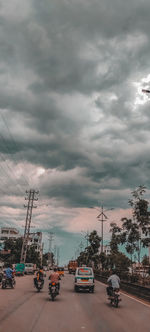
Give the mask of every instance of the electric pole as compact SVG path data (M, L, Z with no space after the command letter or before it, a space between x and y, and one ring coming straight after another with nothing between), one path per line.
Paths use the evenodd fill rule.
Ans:
M52 265L52 242L54 238L54 233L53 232L49 232L49 239L48 237L49 245L48 260L48 266L51 267Z
M26 192L28 195L28 197L25 197L25 200L29 200L28 201L27 207L26 205L23 206L27 208L26 219L25 224L24 235L22 247L21 254L20 263L25 263L26 261L27 250L28 244L29 239L30 229L32 214L32 209L38 207L33 205L35 200L36 201L39 199L34 196L40 192L30 189L30 191L26 191Z
M59 259L60 257L59 252L59 248L57 248L57 267L59 264Z
M55 244L54 249L54 260L56 266L57 254L57 246Z
M100 222L101 220L101 254L103 251L103 222L107 220L105 219L109 219L108 218L104 213L104 212L112 210L114 210L114 208L106 209L104 210L103 206L102 204L101 210L100 210L95 207L90 207L93 209L95 209L99 211L100 213L97 217Z
M101 239L102 237L101 244L101 253L103 253L103 222L106 221L107 217L104 213L104 210L102 205L101 210L101 212L97 217L100 222L101 220Z

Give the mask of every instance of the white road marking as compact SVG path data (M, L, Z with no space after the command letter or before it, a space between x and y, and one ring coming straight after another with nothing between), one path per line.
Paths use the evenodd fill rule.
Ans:
M131 296L130 296L123 292L120 293L127 297L131 299L144 305L145 306L150 307L150 305L145 303L144 302L137 299Z
M150 307L150 305L145 303L144 302L139 300L134 297L130 296L125 293L121 291L120 293L129 298L141 304L142 304L147 307ZM97 281L99 283L104 286L106 284L101 283L103 282Z

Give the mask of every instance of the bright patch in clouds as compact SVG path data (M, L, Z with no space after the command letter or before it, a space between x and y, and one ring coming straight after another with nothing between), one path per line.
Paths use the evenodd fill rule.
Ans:
M134 103L135 106L140 105L144 105L150 98L149 94L142 91L142 89L148 89L149 91L150 87L150 73L148 76L144 78L139 82L134 82L133 84L136 88L137 89L135 102Z

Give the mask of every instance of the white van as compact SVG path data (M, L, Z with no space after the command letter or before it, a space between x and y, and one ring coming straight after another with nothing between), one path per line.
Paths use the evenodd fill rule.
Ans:
M93 293L94 291L94 276L93 269L90 267L78 267L76 270L75 277L75 281L74 288L76 292L80 289L87 289Z
M28 274L34 274L35 270L35 264L31 263L25 263L25 272L23 273Z

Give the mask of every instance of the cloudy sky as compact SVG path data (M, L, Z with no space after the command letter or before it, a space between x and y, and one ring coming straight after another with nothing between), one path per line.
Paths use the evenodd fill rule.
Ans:
M149 194L150 182L150 96L142 93L142 88L150 88L150 0L41 0L0 0L0 176L1 184L0 189L1 225L17 226L23 232L26 211L23 206L25 191L33 188L39 191L37 207L33 212L32 225L44 231L45 251L47 247L48 230L55 232L55 240L52 244L60 247L60 257L63 262L73 256L81 241L84 241L83 232L97 229L100 235L100 225L96 218L98 211L89 208L104 205L106 209L115 208L108 212L109 220L105 226L105 238L109 238L109 223L129 213L128 201L131 191L141 185L146 185Z

